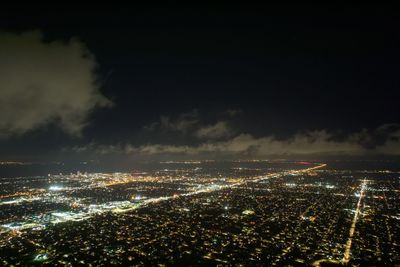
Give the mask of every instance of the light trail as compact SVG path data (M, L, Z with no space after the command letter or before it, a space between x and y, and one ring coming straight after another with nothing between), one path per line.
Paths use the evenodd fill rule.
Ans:
M25 192L17 192L12 194L0 195L0 199L11 198L15 197L28 196L30 197L36 194L39 194L45 192L45 190L43 189L38 189L34 190Z
M347 241L346 244L344 255L341 261L342 263L347 264L350 260L350 255L351 251L352 241L356 227L356 225L360 211L361 203L363 198L366 185L367 182L365 178L364 179L361 185L360 194L355 213L349 232L349 236Z

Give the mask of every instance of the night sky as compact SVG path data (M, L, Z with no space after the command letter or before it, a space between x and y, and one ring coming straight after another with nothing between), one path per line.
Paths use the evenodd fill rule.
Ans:
M111 6L98 4L87 6L4 6L0 13L0 160L48 160L108 158L122 157L136 160L152 158L213 158L236 157L264 158L290 156L352 155L359 156L377 155L400 156L399 17L392 5L321 6L300 5L292 6L215 6L177 7Z

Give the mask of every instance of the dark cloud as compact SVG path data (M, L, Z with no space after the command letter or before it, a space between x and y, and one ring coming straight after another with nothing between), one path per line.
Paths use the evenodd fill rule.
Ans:
M373 148L364 144L367 139L372 143L375 137L366 130L350 134L339 140L335 138L335 134L331 133L326 130L304 131L298 133L286 139L278 139L273 136L256 137L247 133L243 133L236 136L227 138L224 140L205 140L197 145L155 144L150 144L135 146L131 144L120 145L99 145L91 144L87 146L79 147L74 147L69 151L80 152L87 152L93 154L132 154L142 156L167 155L200 156L209 156L213 157L226 156L255 156L292 155L348 155L352 156L377 155L400 155L400 130L394 127L388 127L384 125L371 132L382 132L382 128L386 130L386 134L385 141L376 144Z
M243 111L238 109L229 109L224 112L224 113L231 117L235 117L243 113Z
M241 113L241 111L235 110L228 110L223 112L215 113L214 116L208 114L212 121L210 123L210 118L207 119L204 114L200 114L198 110L192 110L192 111L184 113L174 117L165 116L161 116L159 121L147 125L143 128L145 132L150 132L160 134L165 136L167 135L177 137L180 135L187 140L190 140L196 143L200 140L218 140L233 136L235 132L230 126L230 122L234 119L234 117Z
M229 127L227 122L225 121L221 121L212 125L208 125L200 128L194 133L195 136L202 139L218 139L226 137L232 136L233 132L233 130Z
M73 38L67 41L44 41L40 30L19 34L0 32L0 82L1 86L0 95L0 136L5 137L12 135L18 135L43 126L52 123L60 127L67 133L71 135L79 135L88 121L88 117L93 108L110 106L111 102L100 93L98 80L95 74L96 64L94 57L82 42Z
M164 131L162 132L169 131L178 132L184 134L188 132L193 130L199 122L199 115L197 110L193 110L186 113L180 114L177 118L173 118L166 116L161 116L160 121L151 123L151 124L144 126L144 130L149 131Z
M74 152L105 155L119 154L143 156L155 156L160 155L202 157L221 157L254 156L258 157L280 155L300 155L349 155L353 156L376 155L400 155L400 124L385 124L373 129L364 129L351 133L343 133L343 131L322 129L318 130L299 131L284 138L273 135L256 135L252 132L239 127L233 123L235 119L231 112L216 113L214 122L204 123L205 115L196 110L173 117L162 116L160 120L144 127L145 131L157 134L157 138L153 137L145 142L137 143L124 142L116 144L99 144L91 143L85 146L79 146L67 149Z

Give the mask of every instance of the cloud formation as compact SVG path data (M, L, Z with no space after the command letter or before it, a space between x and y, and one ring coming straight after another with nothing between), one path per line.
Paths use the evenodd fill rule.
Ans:
M214 124L215 125L210 125L199 128L199 129L193 134L199 138L204 139L217 139L231 136L232 132L232 131L229 127L227 122L225 121L221 121Z
M173 118L166 116L161 116L159 121L154 122L148 125L144 126L144 129L148 131L162 130L163 131L173 131L185 133L194 128L199 122L199 116L197 110L192 110L192 111L180 114L177 118Z
M19 34L0 32L0 137L6 137L12 135L19 135L48 124L53 123L71 135L79 135L86 124L90 113L94 108L110 106L111 102L100 93L98 80L95 74L96 63L94 57L82 42L76 39L72 39L66 42L62 41L54 41L48 42L44 41L41 32L36 31Z
M382 129L388 129L387 125L383 125L371 133L365 130L351 134L346 137L339 140L335 135L325 130L303 132L298 133L287 139L282 140L278 139L273 136L268 136L257 138L250 134L243 133L226 140L209 140L196 145L151 144L136 146L130 144L120 145L99 145L91 144L88 146L72 148L76 152L86 152L98 154L131 154L152 156L157 155L174 155L199 156L252 156L297 155L301 156L306 155L347 155L358 156L375 154L386 155L400 155L400 130L392 127L383 141L379 144L373 147L365 146L365 140L372 142L376 133L382 134Z
M181 114L175 117L161 116L159 121L154 122L148 125L144 126L143 130L150 132L166 135L168 134L177 136L180 135L190 139L190 138L194 141L198 140L202 141L209 140L221 140L230 137L232 137L235 132L230 126L233 117L234 117L241 112L237 110L228 110L218 115L216 120L205 122L204 118L202 118L197 110L192 110L192 111Z
M225 141L207 142L201 144L197 146L176 146L155 144L151 145L141 146L136 149L136 152L148 154L172 153L199 154L204 153L224 155L224 154L237 155L252 155L256 156L277 155L296 155L319 154L350 154L352 155L361 154L367 150L359 144L357 139L352 136L343 141L336 141L332 140L332 135L323 130L303 133L299 133L288 139L284 140L279 140L271 136L257 138L249 134L241 134L235 137Z

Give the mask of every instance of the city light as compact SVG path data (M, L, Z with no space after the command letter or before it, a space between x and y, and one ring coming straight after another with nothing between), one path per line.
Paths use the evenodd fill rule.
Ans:
M101 260L122 264L138 262L138 257L148 258L153 264L171 255L170 248L203 264L216 263L229 263L233 256L238 261L251 265L258 262L265 254L272 257L263 259L271 265L277 265L289 262L319 266L325 263L338 264L348 264L358 259L363 251L374 251L370 257L382 252L381 244L360 238L359 232L367 231L382 239L395 240L399 214L386 214L383 208L396 205L397 188L392 181L379 178L388 172L370 171L325 170L326 164L298 164L279 169L263 167L264 161L256 162L242 162L242 167L234 166L224 170L212 167L214 163L181 169L168 168L168 172L163 168L145 172L125 173L88 173L52 175L45 177L27 177L23 180L1 180L10 187L15 183L15 188L23 191L8 192L0 196L2 210L11 214L0 222L0 249L6 247L15 248L15 253L30 254L25 263L48 262L101 265ZM29 252L29 246L19 244L20 239L36 245L38 250ZM56 234L60 241L52 243L45 238ZM86 252L97 256L91 260L80 258ZM372 219L380 215L384 223L376 225ZM119 239L130 245L111 247L106 244L119 244ZM398 173L389 173L397 179ZM251 168L248 164L261 164ZM200 244L193 246L198 240L202 240ZM396 249L392 244L391 251Z

